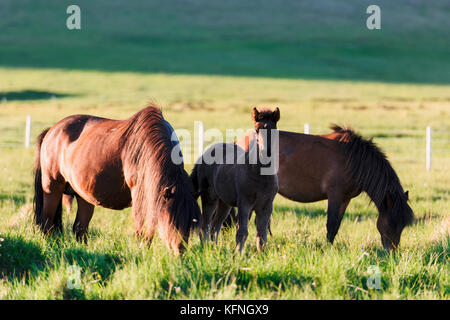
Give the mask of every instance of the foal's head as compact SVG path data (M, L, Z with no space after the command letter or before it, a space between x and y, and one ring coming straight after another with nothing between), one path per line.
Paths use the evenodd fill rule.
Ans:
M407 202L408 200L408 191L404 192L406 193L400 192L388 193L385 198L384 202L379 209L380 213L377 222L377 227L381 235L381 240L384 248L388 251L392 250L398 247L403 229L413 221L413 211Z
M276 129L277 127L276 125L280 118L280 112L278 106L273 112L269 109L261 109L260 112L257 108L253 108L252 113L252 118L254 125L254 129L258 134L261 129L268 129L266 130Z
M257 139L257 143L260 150L266 150L267 157L271 157L272 151L272 146L275 141L272 141L272 131L277 129L277 123L280 118L280 112L278 107L273 111L269 109L264 109L258 110L257 108L253 108L252 113L252 118Z

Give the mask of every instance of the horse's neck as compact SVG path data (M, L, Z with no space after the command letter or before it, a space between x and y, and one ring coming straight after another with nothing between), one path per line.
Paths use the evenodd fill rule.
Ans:
M262 156L262 152L264 151L265 141L263 135L253 132L253 138L249 147L247 154L247 158L249 166L255 170L259 170L263 164L262 164L260 160Z

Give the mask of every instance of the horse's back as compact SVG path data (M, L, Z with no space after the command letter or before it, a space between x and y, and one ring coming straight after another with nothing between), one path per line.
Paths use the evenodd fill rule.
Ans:
M232 206L236 206L236 175L240 175L237 171L240 169L238 163L245 161L245 151L240 147L232 143L217 143L210 146L197 161L196 166L196 172L200 188L209 194L213 195L214 194L220 195L223 201Z
M304 202L312 202L327 199L329 190L333 184L346 184L345 177L345 158L337 141L329 138L313 135L303 134L279 130L279 165L278 174L279 193L285 197L295 201ZM251 143L252 137L248 135L238 140L237 144L241 146L246 150Z
M72 115L61 120L54 125L49 129L42 142L40 151L41 155L41 162L42 170L55 179L60 178L62 173L61 171L62 163L61 158L66 152L70 144L74 143L80 136L86 124L92 117L85 115Z
M348 183L345 171L345 167L346 159L337 141L319 136L286 132L280 132L280 163L278 176L279 178L279 192L284 196L293 200L303 202L312 202L326 199L329 197L331 190L340 190L343 192L347 187Z
M46 157L46 161L42 162L50 177L69 183L73 190L84 199L92 204L114 209L121 209L130 205L131 199L130 192L125 182L120 149L121 121L102 118L86 115L74 115L60 121L51 128L44 140L41 155Z
M61 120L52 126L46 135L43 141L43 146L50 146L53 150L66 148L70 144L75 142L79 139L85 128L106 120L106 119L88 115L73 115L65 118Z

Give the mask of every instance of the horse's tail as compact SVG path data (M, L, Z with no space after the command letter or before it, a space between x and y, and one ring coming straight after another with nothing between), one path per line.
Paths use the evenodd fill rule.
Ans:
M34 182L34 187L35 191L33 203L34 211L35 215L34 216L34 222L42 228L44 223L42 215L43 205L43 196L42 179L41 164L40 160L41 148L42 142L49 130L49 128L47 128L38 136L36 144L34 164L34 173L35 177Z
M45 231L45 224L46 222L43 216L43 200L44 194L42 186L42 174L40 157L41 155L41 146L44 139L50 128L47 128L38 136L36 146L35 152L34 167L34 173L35 177L34 181L35 193L33 203L34 211L35 215L34 217L34 221L41 229L41 230ZM62 230L62 201L59 202L56 213L54 217L54 227L59 230Z

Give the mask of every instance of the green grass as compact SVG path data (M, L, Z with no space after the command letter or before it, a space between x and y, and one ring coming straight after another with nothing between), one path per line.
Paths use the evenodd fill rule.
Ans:
M450 95L449 8L446 1L377 1L382 10L382 30L370 31L365 28L365 10L371 1L352 0L338 5L336 1L259 1L253 5L240 1L141 1L77 1L82 10L82 31L68 31L65 27L67 1L14 0L0 2L0 239L0 299L448 299L450 292L448 253L450 234L449 184L450 180ZM96 207L91 225L88 245L77 243L70 231L75 213L64 214L64 236L45 239L32 224L32 167L34 150L23 148L26 115L32 115L32 138L67 115L81 113L123 119L144 107L151 100L162 106L165 118L177 129L186 128L193 134L194 120L202 120L206 128L250 128L250 109L255 106L279 106L281 111L280 129L301 132L305 123L309 123L313 134L327 133L329 123L350 124L366 137L372 136L386 153L409 194L417 222L404 230L399 250L393 255L383 251L376 226L377 211L364 194L352 200L333 246L326 242L326 201L309 204L294 203L277 195L274 208L271 236L265 253L256 253L254 223L250 224L250 233L243 255L234 254L234 230L224 233L217 244L201 248L197 234L193 235L185 256L175 258L158 238L150 247L134 238L130 208L119 212ZM425 129L428 124L433 127L433 167L431 172L425 171ZM367 287L370 266L377 266L381 272L381 290L374 290ZM81 283L78 289L69 289L72 264L81 268ZM182 144L185 159L192 158L193 151Z

